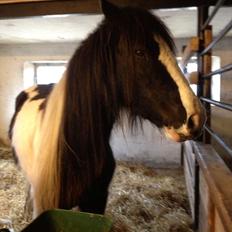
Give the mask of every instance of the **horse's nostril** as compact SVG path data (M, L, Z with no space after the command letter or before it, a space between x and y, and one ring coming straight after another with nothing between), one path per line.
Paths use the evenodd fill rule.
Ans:
M198 130L200 126L200 116L198 114L195 114L191 115L188 119L187 124L188 128L192 130L193 131Z

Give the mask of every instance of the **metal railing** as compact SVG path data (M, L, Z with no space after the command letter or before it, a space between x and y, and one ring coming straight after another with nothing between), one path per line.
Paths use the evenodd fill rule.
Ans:
M216 101L211 98L211 79L213 75L222 74L228 72L232 70L232 64L228 64L212 72L212 50L219 41L223 39L226 34L231 30L232 26L232 16L227 25L221 30L217 36L213 40L212 26L209 24L220 8L225 2L225 0L218 0L211 14L209 16L209 6L202 6L198 7L198 36L191 39L186 47L185 47L182 60L181 62L184 69L188 61L194 53L197 53L198 75L198 83L197 94L206 108L207 120L206 127L204 131L203 136L199 139L207 144L211 144L211 137L216 141L227 151L232 159L231 151L231 149L228 149L228 145L224 146L225 143L220 136L210 129L211 127L211 105L221 108L225 110L232 111L232 104Z
M213 40L212 28L209 24L218 11L225 1L226 0L218 0L210 16L209 13L209 6L202 6L198 7L198 34L196 46L197 47L197 57L198 75L197 94L206 108L207 120L206 124L204 128L203 134L199 140L206 144L210 144L212 139L223 148L224 151L228 154L230 159L232 159L232 149L220 135L214 131L211 127L211 105L213 105L229 112L232 112L232 104L211 99L211 79L213 75L225 73L232 70L232 64L228 64L212 72L212 50L217 43L231 30L232 26L232 20L221 30L217 36ZM194 198L194 228L199 229L201 220L203 219L199 218L200 212L200 196L201 198L200 190L201 186L200 184L201 180L200 175L200 168L202 174L202 166L200 167L201 162L198 160L195 164L195 178L193 194ZM191 48L193 46L187 46L184 52L182 64L185 66L190 58L196 51ZM205 159L211 160L214 154L208 153L203 155ZM219 173L214 173L214 169L207 170L208 175L211 171L213 178ZM220 194L220 199L224 199ZM206 173L203 173L205 178ZM189 192L191 197L192 192ZM206 147L212 147L207 145ZM229 223L231 222L229 218ZM211 185L208 187L211 188ZM209 167L203 166L207 168Z
M199 61L198 66L199 80L198 85L201 91L198 92L198 95L205 106L207 113L207 118L208 118L206 126L205 125L204 135L202 138L203 142L207 143L211 143L211 138L215 140L230 156L232 159L232 150L229 145L225 142L221 136L211 129L211 105L221 108L225 110L232 111L232 104L216 101L211 99L211 77L217 74L221 74L232 70L232 64L229 64L215 71L211 71L211 52L215 45L231 30L232 26L232 18L229 22L219 33L213 40L212 33L212 28L209 24L218 11L225 1L226 0L218 0L211 14L212 15L208 15L209 7L204 6L198 8L198 35L200 39L201 43L198 54Z

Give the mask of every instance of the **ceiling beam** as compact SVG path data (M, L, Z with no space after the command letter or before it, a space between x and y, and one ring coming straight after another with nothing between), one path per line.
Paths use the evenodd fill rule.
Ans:
M98 13L100 12L100 8L98 2L99 1L91 0L72 0L62 1L56 0L58 1L52 1L32 2L22 3L0 4L0 19L9 18L16 18L32 16L38 16L47 15L62 14L85 13Z
M15 18L27 17L32 16L50 15L59 14L68 14L81 13L96 14L101 12L98 0L46 0L40 1L32 0L33 2L18 1L15 3L12 1L9 3L0 4L0 19ZM217 0L163 0L112 0L110 1L120 6L136 6L149 9L174 8L190 7L194 6L211 5L216 5ZM232 0L227 0L224 4L232 6Z
M53 1L51 0L1 0L0 3L0 4L13 3L17 3L30 2L34 2L49 1Z

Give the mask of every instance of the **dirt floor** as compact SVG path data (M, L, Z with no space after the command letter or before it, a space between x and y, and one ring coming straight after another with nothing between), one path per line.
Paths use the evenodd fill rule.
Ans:
M111 185L110 192L106 214L114 220L114 227L112 231L117 232L192 232L191 227L191 218L189 215L189 208L184 181L183 173L181 169L174 169L170 170L160 169L151 169L138 164L124 163L118 163L114 178ZM0 149L0 228L5 226L12 227L15 232L22 230L31 220L30 212L25 213L24 208L28 187L25 178L19 170L14 164L10 150L6 146Z

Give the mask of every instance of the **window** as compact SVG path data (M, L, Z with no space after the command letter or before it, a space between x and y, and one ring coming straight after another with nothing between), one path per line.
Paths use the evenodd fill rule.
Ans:
M66 68L67 61L39 61L37 62L26 62L24 65L24 71L23 76L24 88L27 88L32 86L36 84L44 84L57 83L61 78Z
M186 68L185 72L189 74L195 72L197 72L198 67L197 66L197 61L196 57L193 57L187 65ZM197 84L192 84L190 85L195 94L197 94Z
M220 101L220 94L221 82L221 78L220 74L218 74L211 77L211 99L218 101ZM197 58L193 56L187 65L185 71L184 69L185 74L189 74L192 73L197 72L198 67L197 66ZM214 56L212 56L212 71L216 70L220 68L220 57ZM196 95L197 92L197 86L196 84L192 84L190 85ZM182 58L176 58L179 60Z
M211 98L216 101L220 101L221 80L221 76L220 74L216 74L211 77ZM214 71L220 69L221 67L220 57L214 56L212 56L212 71Z

